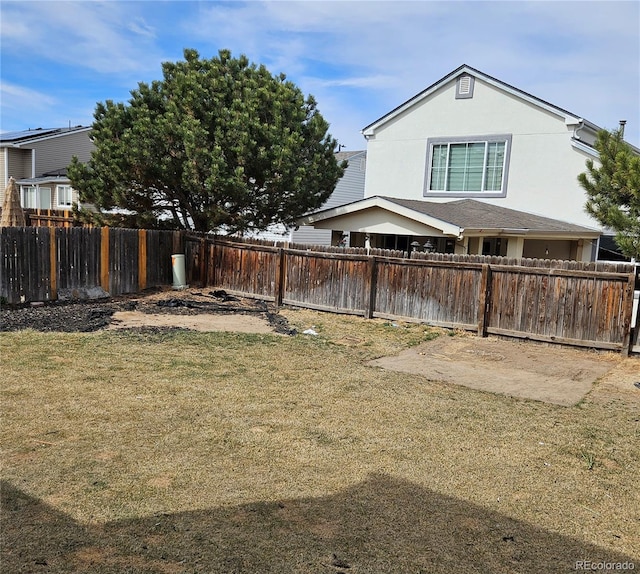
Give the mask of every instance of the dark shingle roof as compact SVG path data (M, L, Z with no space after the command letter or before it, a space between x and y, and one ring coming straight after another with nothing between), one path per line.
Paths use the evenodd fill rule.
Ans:
M16 144L30 140L73 131L87 129L87 126L73 126L75 127L63 128L41 128L18 131L0 133L0 144Z
M386 200L421 213L466 229L519 229L544 232L593 232L598 230L562 221L490 204L470 199L465 199L443 203L382 197Z
M345 151L337 152L334 154L336 158L337 161L340 162L344 160L347 160L356 155L361 154L365 151L364 150L360 150L358 151Z

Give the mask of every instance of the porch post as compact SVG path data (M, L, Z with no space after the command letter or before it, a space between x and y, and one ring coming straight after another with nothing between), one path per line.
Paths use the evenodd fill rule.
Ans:
M515 258L519 259L522 258L523 251L524 245L524 237L508 237L507 248L507 258Z

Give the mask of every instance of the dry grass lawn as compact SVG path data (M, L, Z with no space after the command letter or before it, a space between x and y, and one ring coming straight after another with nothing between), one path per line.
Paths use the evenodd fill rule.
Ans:
M640 379L639 359L624 360L576 407L564 407L501 396L366 366L368 360L400 351L438 334L428 327L286 309L289 320L301 330L314 326L318 337L172 331L153 333L106 331L89 334L18 332L0 334L3 486L2 572L269 573L486 573L576 572L576 561L640 564L640 393L629 382Z

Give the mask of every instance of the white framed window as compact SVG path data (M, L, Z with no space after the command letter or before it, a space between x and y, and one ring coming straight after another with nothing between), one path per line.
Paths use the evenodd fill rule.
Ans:
M71 209L73 202L72 193L72 189L70 185L56 185L57 207L64 209Z
M51 209L52 205L51 194L51 187L29 186L25 186L21 188L22 194L22 204L23 208L32 209Z
M424 195L457 196L471 196L481 194L485 196L502 197L506 195L506 189L511 143L511 135L429 139L427 143L428 152L427 175Z

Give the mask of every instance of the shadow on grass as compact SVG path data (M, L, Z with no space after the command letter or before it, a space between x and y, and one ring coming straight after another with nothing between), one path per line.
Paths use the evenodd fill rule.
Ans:
M122 573L311 573L509 573L575 573L577 560L601 563L634 563L631 557L544 530L472 504L425 489L409 482L384 475L372 475L366 480L334 495L317 498L285 500L273 503L256 503L233 507L154 516L87 527L3 481L2 486L2 572L9 573L27 572Z

